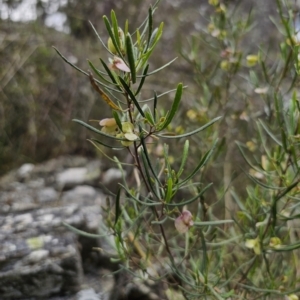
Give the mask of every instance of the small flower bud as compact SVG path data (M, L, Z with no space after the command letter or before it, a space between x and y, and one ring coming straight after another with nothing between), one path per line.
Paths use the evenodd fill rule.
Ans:
M119 129L114 118L105 118L99 122L99 125L103 127L101 130L103 132L110 135L115 136L116 136L117 133L118 135Z
M109 37L108 42L108 48L110 51L111 52L114 54L118 54L117 53L116 49L112 41L111 37Z
M248 55L246 58L248 67L251 67L256 65L258 61L258 55Z
M118 33L120 42L120 50L124 56L125 54L125 38L123 30L119 27L118 29ZM115 47L111 38L112 37L109 37L107 45L110 52L111 51L113 54L117 54L117 51Z
M111 64L110 67L115 70L120 70L126 72L130 72L130 69L129 68L124 61L120 58L116 56L115 55L114 59L109 59Z
M299 300L298 296L295 294L291 294L285 297L287 298L285 299L290 300Z
M270 241L269 243L270 247L279 248L280 248L281 244L282 244L280 238L276 237L272 237L271 239L270 237Z
M217 6L219 4L219 0L209 0L208 3L213 6Z
M245 246L250 249L254 249L252 250L254 251L256 255L260 255L261 254L261 250L259 238L258 237L255 239L247 239L245 243Z

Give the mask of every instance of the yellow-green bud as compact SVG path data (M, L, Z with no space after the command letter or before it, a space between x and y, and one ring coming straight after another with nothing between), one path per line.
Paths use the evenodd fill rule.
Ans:
M118 33L120 42L120 47L119 45L120 50L124 56L125 54L125 38L123 30L119 27L118 29ZM107 45L109 50L110 51L114 54L117 54L117 51L115 47L111 38L112 37L109 37Z
M246 58L248 67L251 67L256 65L258 61L259 57L258 59L258 55L248 55Z

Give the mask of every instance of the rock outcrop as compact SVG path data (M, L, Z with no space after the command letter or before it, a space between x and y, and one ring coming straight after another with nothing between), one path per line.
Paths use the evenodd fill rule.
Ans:
M107 231L102 218L101 208L105 203L107 196L102 192L100 178L108 185L110 179L114 180L117 175L111 176L111 170L105 179L105 173L101 174L101 165L99 161L89 161L82 157L62 157L40 165L27 164L1 178L0 183L0 289L1 299L78 299L82 300L113 299L161 299L148 287L143 287L135 282L130 276L124 274L122 281L118 281L119 275L114 277L111 272L118 270L118 265L110 262L109 258L102 255L93 249L99 247L110 247L106 240L82 236L71 230L66 224L78 229L95 235Z

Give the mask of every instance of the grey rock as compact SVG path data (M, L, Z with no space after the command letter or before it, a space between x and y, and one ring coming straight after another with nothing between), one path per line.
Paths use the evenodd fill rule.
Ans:
M99 161L94 161L83 167L69 168L61 172L56 175L56 183L59 188L68 188L83 184L92 183L98 179L100 178L100 167L101 165Z
M94 289L90 288L91 289L85 289L76 294L77 297L75 298L78 300L102 300L100 296L95 293Z
M34 164L29 163L25 163L27 164L24 164L18 169L17 173L20 178L23 179L27 178L30 174L34 168Z
M114 237L109 231L102 219L102 207L106 202L106 196L97 187L102 185L117 185L122 175L118 169L109 170L101 176L99 160L88 162L87 158L75 157L63 157L38 165L27 164L0 179L0 299L17 299L86 300L121 300L124 295L129 299L136 295L141 295L142 299L156 299L148 285L141 285L134 282L132 277L111 275L120 268L117 263L111 262L109 257L117 255ZM92 234L107 233L106 237L93 239L75 234L76 229ZM102 248L101 253L93 250L95 248ZM67 228L65 224L71 225L73 229Z
M36 196L39 202L43 204L43 203L48 202L48 203L53 201L57 201L58 199L58 192L52 187L45 187L47 188L43 188L38 191Z

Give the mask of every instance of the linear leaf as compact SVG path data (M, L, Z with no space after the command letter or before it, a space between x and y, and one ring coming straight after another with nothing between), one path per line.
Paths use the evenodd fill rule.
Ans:
M179 83L177 87L176 93L175 96L171 109L170 113L167 115L166 120L162 126L159 130L163 130L164 129L170 124L174 117L176 113L179 106L180 101L181 99L183 87L182 83Z
M121 150L125 148L126 147L121 147L111 146L103 142L93 138L90 138L91 141L96 142L96 143L111 149L114 150Z
M218 140L216 139L213 144L211 149L207 151L205 155L204 155L199 163L195 169L193 170L191 174L186 177L185 179L180 182L180 186L181 185L185 183L191 179L199 170L201 168L205 165L210 158L213 153L216 146Z
M177 174L177 178L179 178L181 175L184 169L187 159L189 147L189 140L186 140L184 146L182 158L181 163L179 170Z
M80 230L69 224L64 222L62 222L63 225L72 231L77 234L91 238L97 238L97 239L102 237L106 237L110 235L112 234L106 234L102 235L98 234L94 234L88 233L84 231Z
M156 69L153 71L148 73L147 76L153 75L154 74L162 70L173 63L177 58L177 57L175 58L161 67L157 69ZM142 77L145 75L139 75L136 77L140 78L138 77Z
M121 212L120 206L120 202L121 188L119 188L116 196L115 209L115 217L114 228L115 226L116 225Z
M262 126L266 132L278 145L282 147L282 144L270 130L264 122L260 119L258 121Z
M90 60L87 60L89 65L92 69L100 78L101 79L107 83L112 84L113 84L113 83L105 78L100 72L92 63Z
M123 57L123 56L121 52L120 47L119 47L115 37L113 31L111 27L111 25L107 17L105 16L103 16L103 19L108 33L117 52L122 59Z
M167 181L167 188L165 196L165 200L163 200L167 203L171 200L172 196L173 182L172 177L169 177Z
M91 22L90 20L89 22L93 30L100 41L103 47L104 47L109 53L110 51L104 42L101 38L97 31Z
M162 138L172 139L176 139L193 135L204 130L213 124L217 121L223 117L220 116L215 118L209 122L207 123L203 126L191 132L180 135L173 135L175 136L170 135L158 134L156 133L154 134Z
M149 123L153 126L155 125L155 123L152 115L150 111L148 110L147 110L143 113L145 113L145 117Z
M152 13L152 9L151 5L149 9L148 20L148 36L147 45L145 51L145 53L148 49L150 44L150 40L152 35L153 26Z
M233 223L235 221L231 220L219 220L215 221L208 221L198 222L194 222L194 225L197 226L211 226L225 224L229 223Z
M119 29L117 20L116 15L114 11L115 10L111 10L111 19L114 35L114 36L119 47L120 47L121 44L119 34Z
M246 155L243 149L242 150L242 145L238 142L236 140L236 145L237 145L242 155L246 162L251 168L255 169L255 167L250 160Z
M177 203L165 203L165 205L170 206L176 207L181 206L183 206L191 203L200 198L205 192L205 191L213 185L213 183L211 183L206 186L206 187L201 190L201 192L192 198L188 200Z
M138 95L144 83L147 76L148 68L149 68L149 64L147 64L143 71L142 79L141 80L137 90L136 89L135 95Z
M130 195L129 199L132 199L137 202L143 205L150 206L154 206L163 204L160 202L145 202L138 199L131 194L131 193L124 185L120 184L119 185L124 188L126 192Z
M130 88L127 84L122 77L119 77L119 79L122 85L127 93L130 97L130 98L134 103L136 107L142 116L145 117L144 113L139 104L137 100L132 92Z
M78 71L87 76L89 76L89 74L78 67L72 63L65 57L62 55L56 47L52 46L54 49L63 60L68 64Z
M263 183L257 179L253 176L249 174L246 171L246 174L252 181L258 185L267 189L276 190L282 190L285 189L281 187L271 186L268 185Z
M147 161L147 163L149 167L157 182L160 183L160 181L152 165L151 160L149 156L145 141L144 137L141 137L141 142L143 151L145 155L145 157Z
M114 75L103 60L100 57L100 60L109 77L110 77L113 83L121 90L116 79L117 77L118 76L114 76Z
M156 182L154 182L153 177L151 177L149 168L147 166L147 161L146 157L145 152L141 151L141 155L144 167L144 171L146 176L146 179L153 193L156 197L156 198L161 199L158 197L157 190L155 188L154 183L156 186Z
M122 124L118 114L117 111L113 110L112 113L115 120L117 124L119 129L122 131Z
M94 132L103 136L108 137L115 140L127 141L127 140L122 138L118 138L114 136L109 135L86 123L82 121L77 119L73 119L72 121L73 121L80 124L90 130Z
M130 34L127 34L126 39L126 48L128 60L130 70L131 74L131 78L133 85L136 81L136 72L135 61L134 48Z

